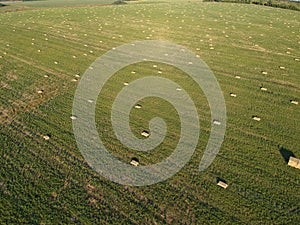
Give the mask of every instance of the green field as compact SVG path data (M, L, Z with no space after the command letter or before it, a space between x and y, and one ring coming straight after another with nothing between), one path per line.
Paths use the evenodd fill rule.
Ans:
M7 6L6 7L2 7L1 6L0 11L10 11L31 9L46 8L67 7L71 7L86 6L91 5L89 6L101 5L105 5L110 4L114 2L114 0L84 0L86 1L80 0L44 0L14 1L2 1L0 0L0 4L1 3Z
M55 8L50 2L59 4L59 0L25 3L26 4L42 4L31 6L39 9L0 13L0 199L0 224L234 224L298 224L300 219L300 170L288 166L282 154L292 153L300 159L300 105L290 104L291 100L300 102L300 12L253 5L224 3L204 3L196 0L140 1L124 5L105 5ZM128 163L132 157L138 157L142 165L157 163L170 154L177 144L180 133L179 119L173 107L161 99L147 98L142 101L143 110L131 110L132 132L138 136L141 130L147 128L150 119L155 116L163 117L168 125L167 135L162 145L147 154L126 149L116 138L110 123L110 111L115 97L123 87L123 83L154 74L171 79L181 85L192 97L198 110L201 128L198 146L190 162L176 175L165 181L151 186L139 187L122 186L105 179L90 168L77 147L72 128L72 107L74 94L79 81L85 71L96 58L115 47L139 40L160 40L173 42L184 46L199 55L208 65L217 77L225 98L227 109L227 131L221 150L211 166L206 171L199 173L198 167L210 134L210 110L204 94L187 75L173 66L152 62L146 62L128 66L115 74L106 85L98 100L104 100L105 104L97 104L96 119L99 135L114 156ZM226 190L215 185L218 177L225 180L230 185ZM111 1L87 1L76 0L67 2L91 4L100 2L104 4ZM261 121L253 121L252 116L260 117ZM44 140L43 135L49 135L51 140ZM234 93L237 97L231 97L229 93ZM261 87L268 88L264 92ZM157 73L158 67L162 74Z

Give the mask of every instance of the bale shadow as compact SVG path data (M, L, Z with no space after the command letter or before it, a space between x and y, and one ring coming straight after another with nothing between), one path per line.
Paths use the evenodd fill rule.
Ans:
M226 180L223 179L219 177L217 177L216 180L217 183L221 181L222 182L227 183Z
M294 153L291 151L281 146L280 148L279 146L279 150L282 156L286 163L290 162L289 161L290 156L291 157L295 157Z

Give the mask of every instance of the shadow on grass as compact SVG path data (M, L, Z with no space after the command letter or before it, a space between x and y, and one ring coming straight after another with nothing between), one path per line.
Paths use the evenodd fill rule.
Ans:
M219 177L217 177L216 180L217 183L221 181L222 182L227 183L226 180L223 179Z
M282 156L286 163L288 163L290 157L295 157L294 153L291 151L281 146L280 148L279 146L279 150Z

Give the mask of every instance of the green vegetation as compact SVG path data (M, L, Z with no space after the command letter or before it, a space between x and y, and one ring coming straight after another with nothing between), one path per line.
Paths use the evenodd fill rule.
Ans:
M45 8L64 7L71 7L93 5L104 5L111 4L115 1L113 0L63 0L39 0L35 1L29 0L31 1L12 1L2 2L7 6L2 9L2 10L9 11L21 10L39 8ZM1 2L1 0L0 0L0 4Z
M299 2L292 2L288 0L261 0L257 1L245 0L203 0L206 2L223 2L238 3L253 4L266 6L278 8L288 9L293 10L300 11L300 6Z
M218 4L179 0L175 1L144 1L124 5L90 6L62 8L46 8L42 10L27 10L0 14L0 165L0 224L7 224L226 224L297 224L300 219L299 196L300 177L297 169L288 167L282 156L282 151L291 151L296 157L300 157L299 139L300 129L299 105L290 104L291 99L300 102L300 82L299 77L300 39L299 35L300 19L299 12L266 7L250 4ZM92 170L81 155L73 135L71 118L73 97L80 77L95 59L114 47L134 41L150 39L166 40L185 46L200 56L209 66L216 76L224 93L228 116L227 132L222 148L213 164L204 172L199 173L198 166L208 140L211 122L209 107L203 94L183 72L171 66L157 63L146 62L128 66L117 73L107 83L98 100L96 121L99 134L115 156L128 163L131 157L138 157L142 165L155 163L169 155L178 141L180 125L174 108L166 102L155 98L147 98L142 101L143 109L131 111L132 129L137 136L147 126L151 117L159 115L168 123L168 132L163 144L148 154L135 152L125 148L116 138L110 124L110 111L113 100L125 83L140 77L155 74L169 78L181 85L194 99L199 112L201 131L198 146L192 159L178 174L166 181L152 186L140 187L123 186L110 182ZM226 180L229 186L226 190L216 186L216 177ZM253 115L261 117L260 123L252 119ZM44 140L43 135L51 137L48 141ZM265 87L268 91L262 91L259 87ZM237 97L231 97L229 93L235 93ZM163 74L157 73L158 67ZM42 1L47 7L48 1Z

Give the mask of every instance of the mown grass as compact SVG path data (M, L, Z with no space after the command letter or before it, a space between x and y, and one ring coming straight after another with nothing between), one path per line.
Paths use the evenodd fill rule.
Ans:
M150 4L129 4L122 6L111 6L49 9L32 11L24 11L0 14L0 50L1 92L0 99L1 123L0 138L1 154L0 185L1 189L0 218L1 223L75 223L140 224L159 223L216 224L220 223L235 224L296 224L300 217L299 200L299 171L287 166L279 151L282 146L300 157L299 140L299 106L290 104L290 100L300 100L299 61L294 60L300 57L299 16L298 12L248 5L203 3L195 1L188 2L182 1L157 3L145 2ZM155 39L171 41L185 46L200 56L214 72L224 93L228 115L228 126L223 146L216 159L206 172L198 173L198 165L207 143L210 127L210 112L204 95L183 72L170 66L155 63L164 72L160 75L178 82L195 100L200 117L201 133L198 146L192 159L178 174L164 182L151 186L137 188L114 184L94 172L83 159L73 137L71 116L73 96L78 82L71 81L81 75L96 58L114 47L137 40ZM114 98L125 82L150 74L157 74L152 62L128 66L117 73L106 85L100 98L106 99L106 105L98 104L96 120L99 133L113 154L127 163L132 156L138 156L142 164L149 164L159 161L171 153L178 140L178 118L172 106L163 101L152 98L144 99L142 111L133 110L131 115L133 132L138 135L154 115L161 115L168 123L168 134L163 144L149 154L138 154L125 148L116 140L109 121L111 105ZM229 188L224 190L215 185L217 176L228 181ZM254 114L263 119L259 122L251 120ZM42 139L47 133L51 136L49 142ZM260 91L261 86L267 87L268 91ZM231 92L237 94L236 98L229 97ZM268 71L266 76L261 71ZM235 79L236 74L242 79ZM45 90L41 95L38 90Z
M6 1L0 2L0 6L1 6L1 2L4 6L0 8L0 12L20 11L24 10L41 9L49 8L66 7L74 7L100 5L104 5L111 4L115 1L113 0L88 0L84 1L80 0L63 0L65 1L57 0L39 0L35 1Z

